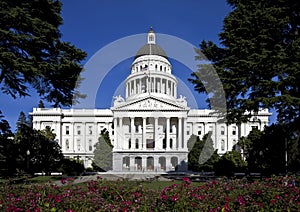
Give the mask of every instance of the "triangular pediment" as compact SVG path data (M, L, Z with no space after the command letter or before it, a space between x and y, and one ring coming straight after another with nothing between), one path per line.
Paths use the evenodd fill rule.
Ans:
M124 110L128 111L141 110L168 110L172 111L188 110L189 108L185 106L179 104L175 101L170 100L166 99L161 99L156 97L150 96L147 97L130 101L123 102L118 105L110 109L115 110Z

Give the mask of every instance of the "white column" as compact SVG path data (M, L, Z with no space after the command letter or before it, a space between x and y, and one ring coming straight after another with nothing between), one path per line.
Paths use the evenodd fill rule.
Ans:
M154 117L154 135L155 149L161 149L159 148L158 147L158 142L159 144L158 140L159 142L158 127L158 117Z
M114 149L118 149L118 131L117 118L114 118L113 122L114 120L114 145L113 143ZM98 126L95 127L98 129Z
M170 119L168 116L166 119L166 150L169 150L170 148L170 134L169 136L170 130Z
M188 140L186 132L187 124L187 118L183 118L183 128L182 126L183 132L183 136L182 149L186 149L187 151L187 146L186 143L187 145L187 140Z
M143 121L142 134L142 138L143 140L142 139L143 145L143 149L146 150L146 119L147 118L143 117Z
M134 80L134 95L137 94L136 84L136 80Z
M135 170L135 156L130 156L130 161L129 170L131 171Z
M131 139L130 137L131 141L131 147L132 149L135 148L135 144L134 133L135 132L134 125L134 117L130 117L130 124L131 132L130 130L131 134Z
M72 130L72 136L71 141L72 139L71 143L72 141L72 148L73 152L75 152L75 148L76 150L75 145L76 145L75 142L75 126L74 122L71 122Z
M119 137L120 139L118 141L118 148L119 148L123 149L124 145L123 134L123 118L121 118L123 117L119 118Z
M180 116L178 119L178 149L182 149L182 119Z

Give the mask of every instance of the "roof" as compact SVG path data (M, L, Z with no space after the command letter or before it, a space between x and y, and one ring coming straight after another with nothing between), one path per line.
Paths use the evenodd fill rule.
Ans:
M156 55L161 56L167 59L168 59L167 54L165 52L159 45L155 44L146 44L140 48L137 53L135 57L136 58L137 58L144 55Z

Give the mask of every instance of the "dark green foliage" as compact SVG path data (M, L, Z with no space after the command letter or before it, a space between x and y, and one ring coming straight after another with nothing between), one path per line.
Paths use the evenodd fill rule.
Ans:
M245 172L246 168L246 163L242 158L240 153L234 150L233 151L227 152L221 157L215 165L216 175L231 177L235 174L233 173L241 172Z
M101 131L99 139L95 146L94 155L93 168L97 171L107 171L112 169L112 150L113 146L109 137L109 133L105 128Z
M222 46L220 47L210 41L203 41L200 45L199 55L196 59L203 59L202 53L207 57L218 74L226 94L227 106L229 110L228 120L232 122L237 122L246 121L243 115L246 110L256 112L260 107L269 108L274 108L278 113L278 118L285 123L291 123L293 130L300 126L299 118L300 102L300 30L300 1L264 0L260 0L238 1L228 0L233 9L231 13L225 18L224 23L223 30L219 35ZM214 85L207 85L205 79L198 79L197 75L202 72L208 70L207 65L200 65L199 72L195 72L194 77L190 81L195 84L195 89L201 92L206 92L206 86L216 86Z
M9 124L4 118L1 111L0 112L0 171L1 175L8 175L10 167L9 163L10 159L12 156L13 143L12 138L13 135L10 128Z
M61 36L59 28L62 24L61 11L61 2L58 0L41 0L37 1L27 0L9 0L0 0L0 77L1 91L15 98L28 95L28 87L30 86L34 88L42 98L52 103L56 106L64 105L68 106L72 104L73 97L84 97L75 90L77 81L83 66L79 63L87 56L84 52L69 43L60 40Z
M77 176L83 173L84 171L84 166L82 162L78 160L72 159L63 159L61 163L61 166L59 170L64 174L62 175L73 176Z
M294 172L299 171L300 164L299 157L299 147L298 143L297 136L294 135L294 139L288 139L293 137L289 133L287 129L280 125L273 124L272 126L266 127L265 131L262 132L254 128L247 137L242 139L238 144L244 152L246 152L245 156L248 163L248 167L249 171L254 172L261 172L268 175L273 174L285 173L286 171L290 172ZM286 166L285 158L286 152L288 156L287 167Z
M218 161L219 157L217 153L217 150L214 150L213 146L213 142L209 134L206 134L201 141L198 136L192 135L188 141L188 147L189 151L188 158L188 169L192 171L213 171L214 167L214 164Z
M60 166L61 161L63 158L63 156L60 145L54 140L55 136L51 131L50 128L45 128L47 129L41 131L35 130L30 127L26 125L22 125L18 130L14 138L15 145L17 149L16 159L16 165L19 170L24 170L31 173L36 172L45 172L46 174L57 171Z

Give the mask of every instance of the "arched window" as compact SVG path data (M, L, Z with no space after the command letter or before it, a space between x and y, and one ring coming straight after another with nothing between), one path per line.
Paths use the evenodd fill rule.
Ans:
M138 171L142 171L142 167L143 169L142 164L142 158L140 157L135 157L135 165L134 163L135 167L135 170Z
M164 157L159 157L159 171L166 171L166 158Z
M152 157L147 157L147 171L154 171L154 158Z
M177 170L178 166L178 158L176 157L172 157L171 160L172 170Z
M127 155L126 157L123 157L123 163L122 167L123 171L129 171L130 169L130 159Z

